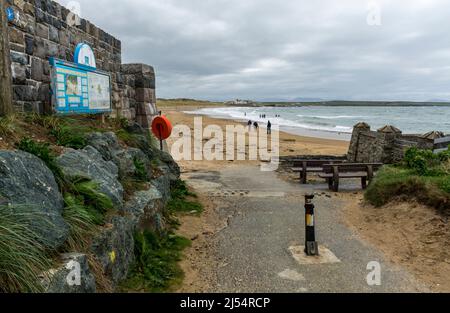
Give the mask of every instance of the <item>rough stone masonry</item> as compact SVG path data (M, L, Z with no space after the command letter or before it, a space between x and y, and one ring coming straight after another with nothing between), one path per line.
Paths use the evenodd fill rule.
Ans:
M51 0L7 0L6 5L14 9L15 15L14 20L9 22L9 40L11 60L13 97L14 106L17 111L47 113L52 111L51 102L50 66L49 58L53 57L72 62L74 57L75 46L80 43L88 43L92 48L95 55L98 69L109 72L111 76L113 117L124 117L130 120L134 120L144 127L148 127L152 117L157 113L155 90L155 73L153 67L143 64L122 64L121 47L121 41L84 19L80 18L61 5Z

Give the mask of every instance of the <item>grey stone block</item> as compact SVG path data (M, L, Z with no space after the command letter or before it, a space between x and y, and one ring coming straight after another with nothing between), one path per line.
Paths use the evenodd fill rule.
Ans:
M26 54L14 51L11 51L10 53L11 57L11 61L14 62L18 63L22 65L27 65L28 63L28 58Z

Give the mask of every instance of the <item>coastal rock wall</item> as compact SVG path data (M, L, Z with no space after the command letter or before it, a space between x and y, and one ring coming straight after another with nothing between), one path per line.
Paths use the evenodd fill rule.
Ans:
M413 147L417 147L423 149L433 149L434 139L444 134L437 132L432 132L422 135L408 134L404 134L398 129L393 126L386 126L376 131L371 130L371 127L365 123L358 123L354 128L347 158L349 162L362 163L381 163L388 164L400 162L404 158L404 154L407 149Z
M34 112L43 113L52 111L51 104L51 71L49 58L53 57L67 61L73 62L75 47L80 43L88 43L92 48L96 58L97 68L110 74L111 78L113 116L125 117L129 120L134 120L147 128L148 121L156 112L155 81L155 74L153 68L142 64L122 65L122 42L87 20L80 18L61 5L51 0L8 0L6 4L14 10L15 16L13 20L9 22L9 34L14 104L17 111Z
M0 205L16 210L27 208L31 215L32 225L37 225L34 231L51 250L63 252L57 261L60 266L43 273L43 285L48 292L91 293L96 291L96 279L100 272L102 279L107 281L112 290L122 281L126 279L135 259L134 250L134 235L136 231L149 230L163 235L166 229L165 210L170 197L171 185L180 178L180 169L169 155L159 151L148 138L146 131L135 125L129 128L134 131L139 140L136 144L143 148L126 146L119 141L114 133L93 133L88 136L89 146L81 150L65 149L57 159L58 166L67 180L80 178L87 179L98 184L98 190L111 199L115 207L105 217L105 224L99 227L93 237L89 238L90 246L86 251L67 251L66 244L70 234L70 225L64 218L65 203L53 173L38 157L22 151L0 151ZM141 190L125 196L122 183L136 178L137 166L134 162L139 157L148 174L148 178L142 178L144 184ZM70 285L66 279L74 267L73 262L77 263L82 275L81 285ZM133 161L123 163L119 155L130 155ZM40 228L36 221L46 219ZM96 268L91 268L93 259Z

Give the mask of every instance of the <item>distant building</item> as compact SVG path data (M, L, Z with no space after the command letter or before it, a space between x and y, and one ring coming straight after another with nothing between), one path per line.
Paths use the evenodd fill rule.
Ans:
M250 100L246 100L236 99L236 100L225 102L226 105L235 106L252 106L256 104L254 101Z

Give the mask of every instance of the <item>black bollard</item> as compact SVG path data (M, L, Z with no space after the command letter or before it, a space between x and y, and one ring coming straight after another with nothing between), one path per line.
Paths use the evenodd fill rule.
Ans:
M312 201L314 199L314 195L305 195L305 229L306 233L305 248L305 252L307 256L318 256L319 254L318 243L316 242L315 231L315 218L314 211L315 207Z

